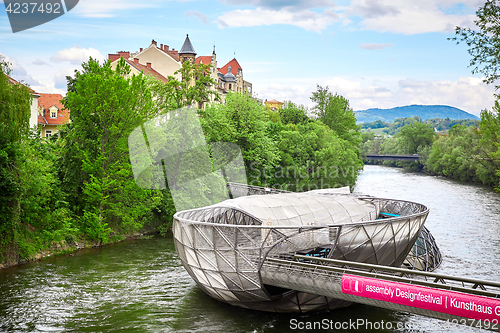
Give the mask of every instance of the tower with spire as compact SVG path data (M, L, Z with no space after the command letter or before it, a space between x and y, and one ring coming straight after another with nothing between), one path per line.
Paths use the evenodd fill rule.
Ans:
M189 60L193 64L195 63L196 55L196 53L189 38L188 33L179 53L179 58L181 63L185 63L184 62Z

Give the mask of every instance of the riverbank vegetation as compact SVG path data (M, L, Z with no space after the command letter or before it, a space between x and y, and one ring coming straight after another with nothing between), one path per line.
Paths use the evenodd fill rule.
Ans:
M370 153L387 154L417 154L421 156L420 162L394 162L384 161L383 164L387 164L421 170L459 180L477 182L494 187L500 192L500 95L496 94L495 106L490 110L482 110L479 123L473 124L468 122L454 125L446 134L435 134L433 130L436 126L431 123L426 124L422 123L418 119L410 124L406 124L391 138L376 137L373 133L364 133L361 153L365 155ZM475 22L478 30L456 27L456 37L449 39L462 43L466 43L469 47L468 51L472 58L470 64L473 73L481 73L484 77L484 83L493 84L500 78L500 64L498 55L500 50L500 25L498 19L500 8L496 0L487 0L483 6L476 12L477 18ZM381 126L385 124L376 123L372 126ZM499 84L495 85L496 89L500 88Z
M209 68L204 65L195 65L185 62L181 69L182 81L170 76L166 84L142 75L131 77L125 61L119 61L114 69L109 62L101 64L91 58L73 77L68 77L68 91L62 102L70 111L70 122L59 129L58 134L48 138L40 138L40 132L28 126L32 91L22 84L12 84L8 79L8 64L1 62L0 83L0 264L13 264L38 257L43 253L70 251L80 247L97 246L118 241L130 236L148 231L166 231L170 227L175 209L169 189L157 190L141 188L135 182L130 162L128 140L128 135L146 121L166 112L190 104L200 105L212 93L208 88L212 83L210 77L203 75ZM207 142L233 142L241 148L249 184L267 186L297 191L354 184L363 165L358 148L361 138L352 110L345 98L329 91L327 87L318 86L312 97L315 107L311 110L288 101L279 111L270 110L246 94L227 93L224 104L215 103L199 111L201 123Z
M432 174L440 175L463 181L475 182L495 187L500 190L500 157L498 152L499 142L500 124L498 112L498 103L492 111L483 111L480 122L475 126L455 125L445 134L436 134L429 124L419 123L414 123L406 125L392 137L386 137L376 136L372 133L363 133L364 141L361 146L361 155L373 154L392 155L411 155L416 154L420 156L420 161L416 162L399 161L367 162L406 168L416 171L422 171Z

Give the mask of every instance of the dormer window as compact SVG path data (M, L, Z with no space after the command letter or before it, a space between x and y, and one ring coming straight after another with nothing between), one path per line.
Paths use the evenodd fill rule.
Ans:
M50 118L57 118L57 111L55 111L51 110L50 113Z

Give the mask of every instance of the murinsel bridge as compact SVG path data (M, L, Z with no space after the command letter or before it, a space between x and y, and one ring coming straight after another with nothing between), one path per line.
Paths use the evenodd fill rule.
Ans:
M424 205L411 202L353 195L332 190L319 190L302 193L275 191L259 187L230 183L228 187L233 198L211 206L178 212L174 216L173 230L176 249L185 268L202 290L218 300L244 308L280 312L302 312L333 309L359 303L442 319L492 330L500 331L500 283L452 276L430 272L441 263L441 255L430 232L423 225L429 211Z

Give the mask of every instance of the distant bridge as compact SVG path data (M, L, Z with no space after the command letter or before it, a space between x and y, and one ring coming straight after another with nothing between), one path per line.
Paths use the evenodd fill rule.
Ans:
M372 154L368 154L370 155L366 155L366 159L369 160L381 160L400 161L418 161L420 160L420 156L416 155L386 155Z

